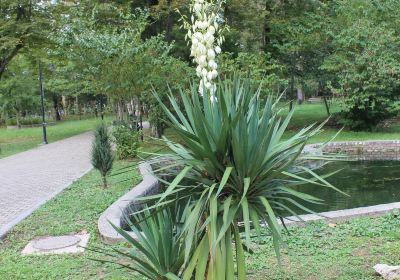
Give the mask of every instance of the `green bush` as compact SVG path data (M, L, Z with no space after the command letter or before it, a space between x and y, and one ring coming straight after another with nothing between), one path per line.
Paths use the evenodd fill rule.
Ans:
M42 118L40 117L26 117L21 119L20 120L20 124L22 125L26 125L41 124L42 122Z
M107 186L107 182L106 177L111 170L113 165L114 157L111 145L111 142L107 126L103 122L96 130L95 134L95 138L92 145L91 158L91 162L94 168L98 170L101 174L103 181L103 185L105 189Z
M20 125L29 125L40 124L42 123L42 119L39 117L26 117L18 119ZM7 125L13 126L17 125L17 119L15 118L8 118L6 122Z
M180 242L169 245L176 247L168 250L180 251L183 243L185 253L182 267L166 267L156 279L218 279L225 280L235 279L242 280L246 278L246 263L244 251L250 247L254 233L260 237L265 229L262 225L268 225L268 232L272 232L272 237L276 252L279 256L281 242L281 227L276 221L289 213L295 215L299 210L313 212L304 206L305 203L322 203L320 199L294 190L296 186L309 183L324 187L335 188L324 179L331 174L319 175L306 164L310 160L334 160L331 156L301 154L304 146L311 137L318 133L323 124L317 127L309 126L287 139L283 137L294 111L282 119L278 104L279 100L275 100L270 96L264 104L260 97L260 91L254 90L249 80L243 81L236 79L232 81L225 81L219 84L215 101L211 102L209 93L200 98L196 82L189 95L181 91L179 98L182 102L184 108L180 109L174 96L168 95L172 111L159 99L160 105L165 112L172 128L179 137L180 144L165 140L171 150L170 154L162 155L157 160L163 162L173 159L176 161L170 167L164 166L162 172L173 180L163 180L165 186L159 194L147 199L150 206L146 210L152 220L165 207L178 207L184 215L178 219L172 219L180 233ZM127 238L129 242L143 253L144 258L132 261L144 267L153 267L168 260L168 255L164 254L156 259L147 253L148 249ZM154 244L153 251L160 252L158 244L169 238L167 234L160 235L158 231L144 236L143 244ZM142 213L132 213L133 217L141 218Z
M178 222L183 212L173 207L168 207L152 213L144 208L143 212L131 217L125 217L130 229L137 236L133 239L127 232L119 228L114 227L132 246L139 249L143 255L134 254L124 255L135 263L134 267L127 266L126 268L136 271L150 279L177 279L171 277L178 274L184 263L185 247L181 237L181 233Z
M341 5L337 5L332 12L337 13L341 20L337 21L338 25L330 35L332 52L325 58L321 69L325 70L331 74L332 80L327 84L335 96L344 99L341 117L343 123L353 130L373 130L382 121L400 112L394 104L399 102L400 80L400 55L399 51L400 43L397 26L390 21L382 21L382 15L377 16L377 8L368 1L359 1L356 6L352 1L343 1ZM382 1L379 11L389 11L393 9L393 3L389 1ZM354 20L356 14L357 25Z
M339 118L338 123L342 124L354 131L373 131L379 123L387 119L396 115L399 111L397 107L398 102L392 99L386 98L381 96L364 94L364 95L359 94L358 96L354 96L346 99L343 110L338 114Z
M6 121L6 125L10 126L14 126L17 125L17 120L14 118L8 118Z
M113 132L112 132L116 146L116 154L119 159L134 158L137 154L139 146L139 133L135 128L131 128L125 124L119 124L113 127Z

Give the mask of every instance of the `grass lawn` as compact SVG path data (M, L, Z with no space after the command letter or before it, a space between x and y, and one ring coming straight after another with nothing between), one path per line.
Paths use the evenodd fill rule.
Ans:
M35 237L49 235L61 235L80 232L86 230L91 234L89 246L103 246L99 238L97 228L97 221L102 212L118 198L128 191L139 180L137 170L109 178L110 186L107 190L102 188L99 174L95 170L89 173L57 196L15 227L12 231L0 244L0 280L6 280L35 279L39 280L48 279L101 279L106 276L110 279L123 279L116 267L89 260L90 257L99 257L95 253L87 251L82 255L23 256L19 254L26 244ZM122 168L134 164L125 162L116 162L114 169L115 174Z
M379 263L383 263L391 265L398 265L400 261L400 217L392 214L376 218L359 218L338 222L335 228L329 227L325 221L308 223L306 227L293 226L289 228L289 234L285 234L287 248L283 249L281 270L277 264L270 236L263 238L264 245L254 245L255 254L247 256L249 274L247 279L258 280L265 279L284 280L365 280L382 279L374 274L373 266Z
M43 143L43 136L42 127L37 127L35 128L13 129L0 128L0 147L1 149L0 158L4 157L24 151L37 147L39 144ZM54 126L47 126L47 136L49 143L69 137L92 130L99 124L100 120L99 118L93 118L89 119L59 122Z
M312 123L316 123L321 122L328 118L325 108L324 103L316 103L312 104L308 104L296 105L294 115L289 126L290 130L285 133L285 136L288 137L298 131L298 129L302 128ZM369 132L359 132L349 131L345 127L333 141L354 141L377 140L396 140L400 139L400 123L393 123L390 127L378 129L377 131ZM321 133L310 140L310 143L317 143L327 141L336 135L340 128L326 126ZM337 105L333 104L330 109L332 113L341 110Z
M293 129L303 128L311 123L320 122L328 118L328 115L324 103L304 103L300 105L295 103L295 109L293 117L289 127ZM335 103L330 106L330 113L335 113L340 111L340 108L338 104ZM283 112L287 113L289 108L287 104L282 104Z

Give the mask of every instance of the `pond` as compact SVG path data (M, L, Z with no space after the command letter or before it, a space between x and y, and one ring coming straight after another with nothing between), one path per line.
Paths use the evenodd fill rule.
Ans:
M318 170L318 174L324 174L332 172L339 169L343 169L338 173L326 179L333 185L349 195L348 197L331 189L321 187L313 185L305 185L297 188L297 190L310 194L322 199L326 202L322 205L306 205L316 212L321 212L361 207L396 202L400 202L400 161L351 161L345 162L341 161L330 163Z

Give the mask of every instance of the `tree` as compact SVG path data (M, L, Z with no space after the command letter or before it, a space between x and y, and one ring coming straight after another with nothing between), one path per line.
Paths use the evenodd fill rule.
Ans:
M268 10L270 11L267 17L268 23L268 31L267 35L269 44L265 48L274 58L284 65L285 75L289 82L288 94L290 100L295 99L295 90L302 91L307 82L311 81L315 84L325 79L326 73L320 67L324 59L330 52L330 48L327 25L329 21L329 7L322 1L289 0L291 1L267 1ZM312 89L316 93L317 89Z
M19 124L19 119L30 114L34 114L39 113L39 101L40 101L38 92L37 73L25 56L21 55L15 58L16 62L7 69L9 70L5 73L3 81L0 84L0 112L4 119L11 118L15 118L18 126Z
M114 156L112 151L111 142L110 136L106 125L103 123L96 129L94 141L92 145L91 160L93 167L99 171L102 177L103 183L103 187L106 188L107 186L107 181L106 177L110 172L113 166Z
M343 108L340 116L344 119L343 123L355 130L371 130L381 121L391 116L398 111L398 105L400 101L400 55L399 51L400 45L400 33L397 26L400 21L400 2L388 0L382 1L368 1L359 0L355 1L334 1L331 11L333 18L329 29L332 39L332 53L325 58L322 68L331 73L334 78L330 80L330 87L336 96L343 98Z
M33 49L43 45L46 41L46 30L50 29L51 12L52 6L49 1L21 0L2 0L0 3L0 79L1 79L9 64L17 55L22 49L27 48Z
M64 22L59 26L62 31L62 37L57 33L52 34L52 39L58 47L58 53L67 60L72 61L75 67L72 71L76 80L84 85L76 95L90 92L96 96L102 96L106 94L110 101L114 102L118 108L118 119L123 119L125 108L125 103L129 102L134 94L130 89L130 82L123 73L126 67L135 67L132 63L132 58L143 46L141 35L146 24L145 18L148 16L143 11L137 10L132 13L112 4L86 5L82 4L82 9L77 10L68 17L64 17Z

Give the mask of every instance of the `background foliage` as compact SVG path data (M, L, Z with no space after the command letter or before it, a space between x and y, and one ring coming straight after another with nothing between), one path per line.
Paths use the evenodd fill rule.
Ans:
M188 14L187 0L165 0L73 1L5 0L0 3L0 103L2 107L2 119L20 117L37 114L37 90L36 79L39 60L44 64L45 87L47 106L56 120L71 114L97 113L104 110L115 113L120 121L129 114L147 116L153 125L154 135L160 136L163 132L163 117L150 93L152 87L163 93L167 84L172 88L187 85L194 74L177 9L183 14ZM224 21L231 28L222 47L224 53L219 60L221 79L231 77L235 71L250 76L254 85L264 81L263 96L286 90L285 99L292 100L301 95L306 99L312 96L323 96L341 101L341 112L336 119L356 130L372 130L380 121L398 114L399 84L399 55L397 51L400 43L398 25L400 18L398 0L339 0L325 1L289 0L285 1L269 0L228 0L223 11ZM31 104L30 108L14 108L18 104ZM10 105L10 92L12 92L13 105Z

